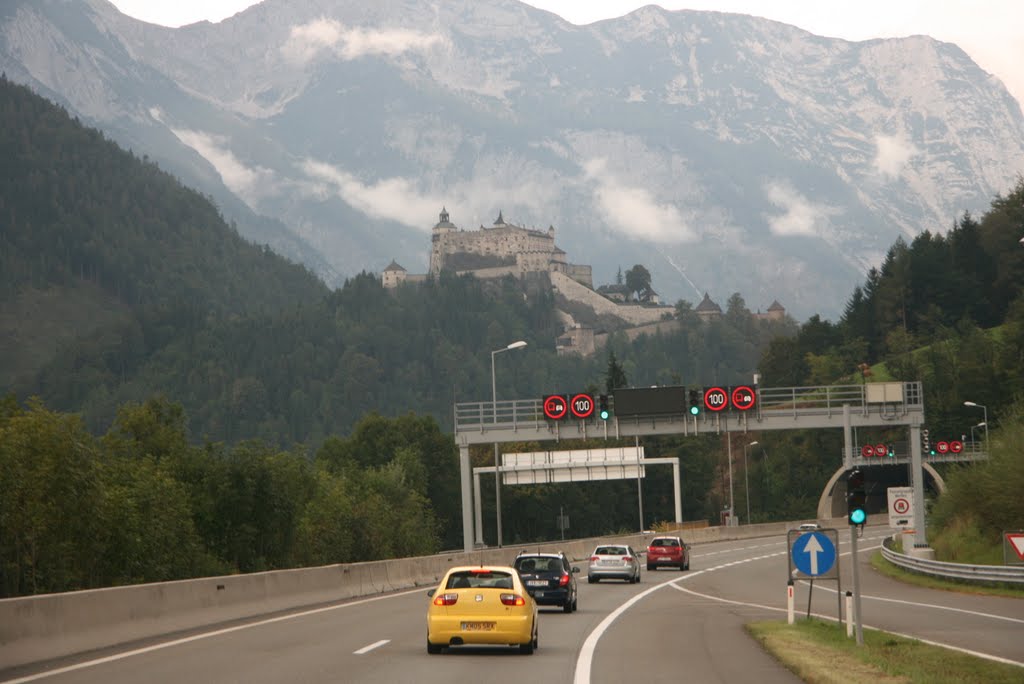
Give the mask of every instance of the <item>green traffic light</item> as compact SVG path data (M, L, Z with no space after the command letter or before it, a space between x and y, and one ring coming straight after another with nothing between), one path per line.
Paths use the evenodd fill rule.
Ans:
M849 513L849 520L851 524L855 524L859 525L863 524L866 520L866 513L864 509L859 508L854 510Z
M600 418L603 420L608 420L610 416L610 412L606 409L602 409L600 412Z
M691 415L696 416L700 413L700 410L698 406L695 405L690 407L690 411Z

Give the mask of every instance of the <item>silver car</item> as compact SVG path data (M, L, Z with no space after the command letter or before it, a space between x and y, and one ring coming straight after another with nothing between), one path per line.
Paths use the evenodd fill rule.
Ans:
M588 573L588 582L593 583L610 578L621 579L631 583L636 583L640 581L641 565L639 555L629 545L613 544L603 544L596 547L590 558Z

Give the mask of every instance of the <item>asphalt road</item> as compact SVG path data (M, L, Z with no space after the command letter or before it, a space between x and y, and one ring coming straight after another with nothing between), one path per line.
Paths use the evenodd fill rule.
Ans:
M513 649L469 647L431 656L425 652L426 590L418 589L241 622L0 673L0 683L39 681L58 683L223 683L338 682L365 683L482 681L491 684L534 682L608 684L630 681L661 682L795 682L800 680L770 658L742 628L747 621L786 619L787 540L780 536L693 546L690 572L672 570L644 571L639 585L609 581L593 585L586 583L586 562L580 562L579 611L570 615L549 607L541 610L540 649L529 657ZM1024 600L966 595L907 586L874 572L866 561L887 531L869 529L859 544L864 626L881 628L1021 664L1024 675ZM812 590L806 581L795 585L797 617L802 618L808 610L826 619L835 619L838 609L836 581L817 580ZM847 530L840 530L840 561L843 591L853 587Z

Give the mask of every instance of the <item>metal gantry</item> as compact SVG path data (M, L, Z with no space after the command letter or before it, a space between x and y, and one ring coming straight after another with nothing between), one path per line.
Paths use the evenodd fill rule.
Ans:
M614 415L608 420L602 420L595 415L587 419L548 420L544 417L541 399L457 403L454 407L455 440L460 450L460 473L464 547L467 552L474 548L474 509L469 447L474 444L614 438L654 435L694 435L773 430L818 429L842 429L844 433L843 466L890 464L894 460L864 459L852 443L855 428L905 426L908 430L909 457L914 491L914 547L926 547L924 516L924 481L922 469L921 427L924 421L923 391L921 381L851 385L768 388L757 388L757 401L749 411L702 412L699 416L691 416L683 405L678 407L678 413L622 417ZM891 392L878 392L881 385L890 386Z

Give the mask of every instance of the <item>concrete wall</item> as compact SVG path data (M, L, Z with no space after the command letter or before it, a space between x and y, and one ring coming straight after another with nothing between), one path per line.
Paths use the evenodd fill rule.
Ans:
M610 300L575 281L565 274L554 272L551 275L552 286L570 300L581 302L593 308L596 313L613 315L622 319L633 325L639 325L659 321L665 313L674 313L674 307L647 307L636 304L618 304Z
M630 544L641 553L651 535L638 534L481 550L470 553L453 552L424 557L247 574L138 585L0 600L0 669L60 657L138 640L260 615L416 587L433 587L450 566L474 563L510 564L519 550L562 550L575 561L586 561L595 545L612 540ZM699 529L683 529L678 533L690 544L782 534L797 523L775 523L733 527L706 527Z

